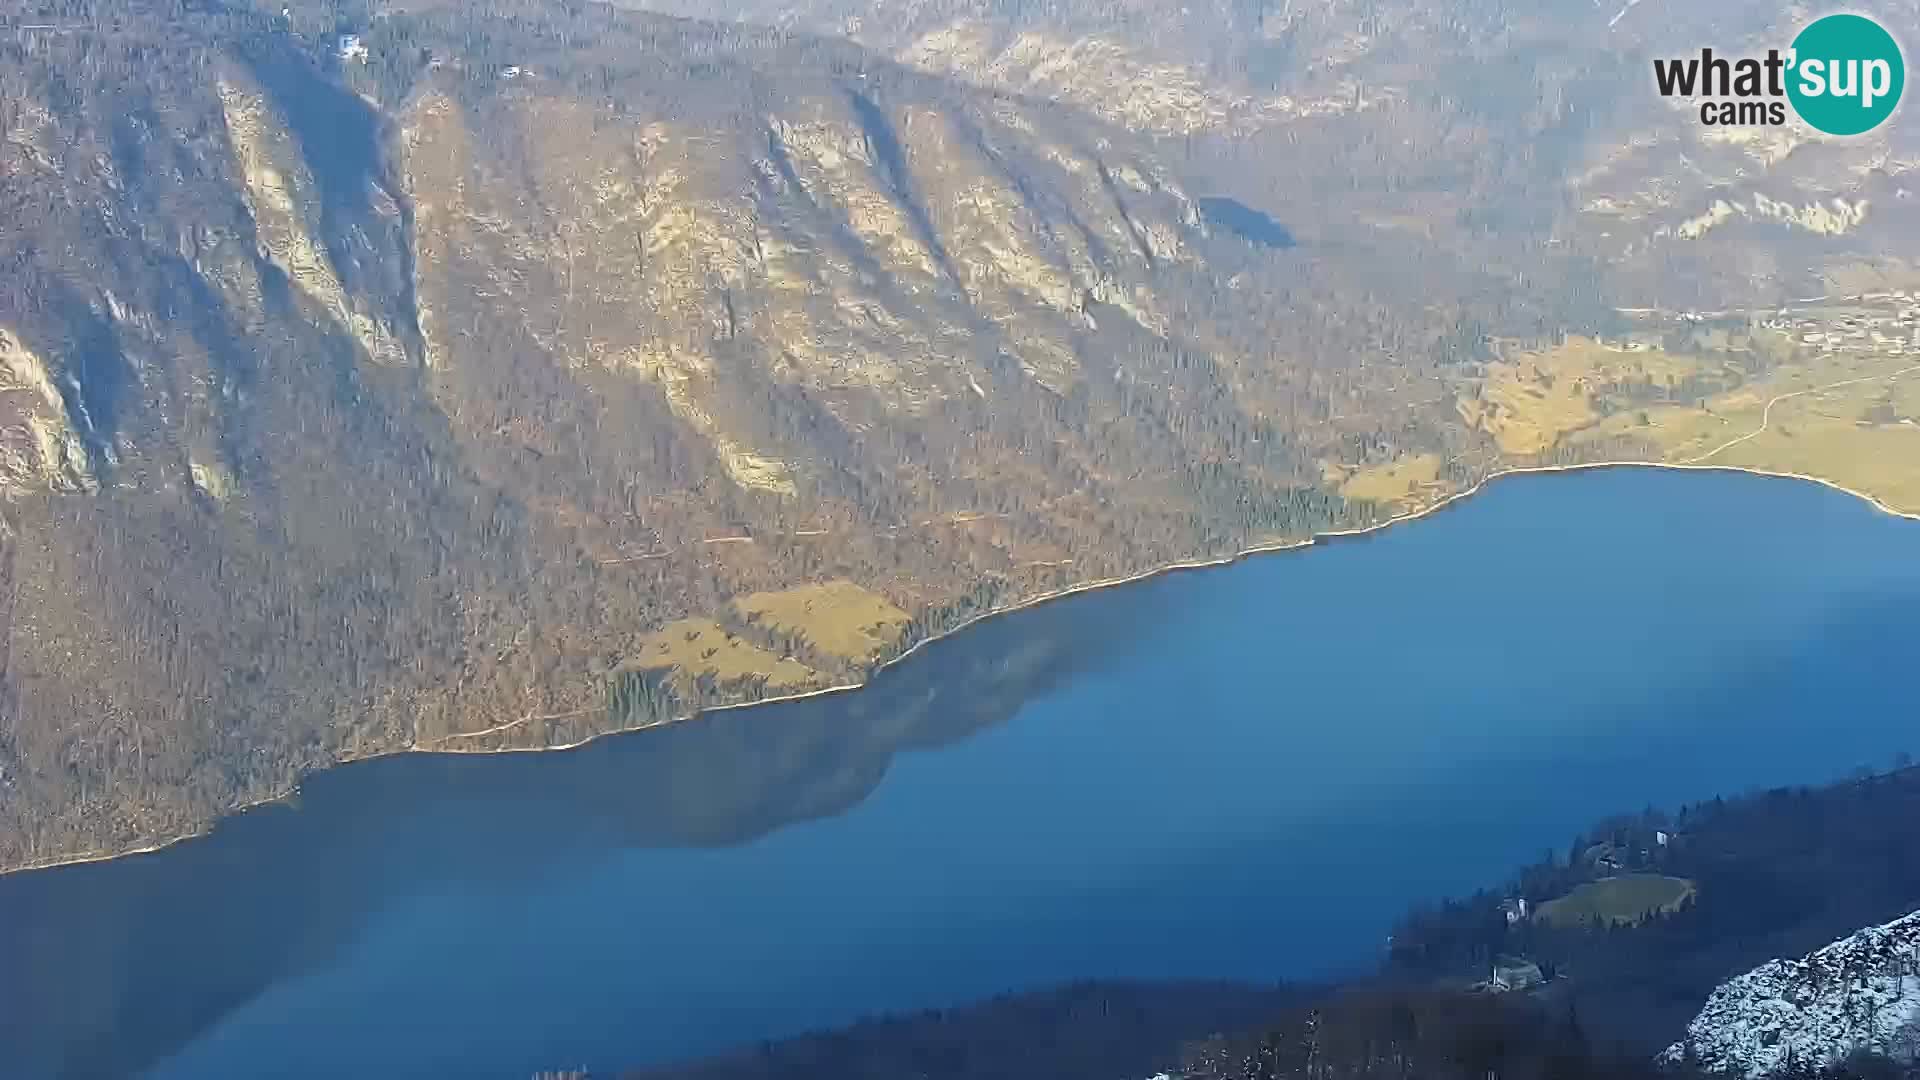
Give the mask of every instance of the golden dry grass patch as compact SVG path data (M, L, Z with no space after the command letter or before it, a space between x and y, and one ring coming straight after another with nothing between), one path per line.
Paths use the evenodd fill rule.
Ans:
M1915 362L1908 356L1828 357L1776 371L1764 379L1712 397L1702 407L1672 406L1622 410L1574 436L1577 442L1629 434L1651 441L1667 463L1698 463L1811 476L1869 495L1900 512L1920 513L1920 371L1901 374Z
M886 598L849 580L837 580L776 591L751 594L733 601L734 611L746 622L782 633L803 637L814 649L837 658L858 662L868 661L896 643L910 616Z
M642 638L632 665L643 670L672 669L690 678L708 674L723 683L746 678L764 678L769 688L801 689L818 683L818 675L812 668L792 658L780 656L736 636L712 619L688 618L675 621Z
M1858 419L1856 415L1835 415L1822 409L1817 399L1805 406L1798 400L1775 409L1768 431L1711 458L1709 463L1818 477L1872 496L1899 512L1920 513L1920 428L1901 423L1873 424Z
M1636 386L1664 387L1677 384L1706 370L1700 361L1654 349L1602 343L1589 338L1572 337L1557 347L1492 363L1474 392L1457 398L1459 415L1470 425L1486 431L1504 454L1523 457L1545 453L1567 436L1596 424L1603 417L1601 397L1609 387Z
M1438 454L1424 453L1401 457L1393 461L1355 469L1345 475L1338 488L1341 495L1349 499L1364 500L1397 506L1406 505L1439 481L1443 461Z
M1632 436L1652 442L1657 449L1648 460L1682 464L1752 430L1759 424L1761 404L1757 403L1749 410L1709 411L1695 406L1661 405L1621 411L1608 416L1588 429L1570 436L1570 442L1583 443L1623 436Z

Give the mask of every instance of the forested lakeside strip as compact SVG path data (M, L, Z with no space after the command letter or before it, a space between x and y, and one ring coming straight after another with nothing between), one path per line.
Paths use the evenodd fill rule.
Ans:
M707 714L773 706L861 690L882 672L982 622L1079 595L1138 583L1170 574L1225 568L1259 556L1307 550L1344 540L1361 539L1420 520L1462 504L1499 481L1517 477L1633 469L1731 473L1811 483L1860 499L1880 512L1903 520L1920 521L1920 514L1897 510L1876 496L1819 476L1730 465L1626 460L1519 466L1493 471L1475 483L1426 505L1360 528L1319 532L1308 538L1259 544L1217 557L1182 560L1126 575L1055 588L1012 603L977 611L949 627L914 638L899 653L878 662L859 680L798 692L703 706L689 711L594 733L568 743L464 749L445 746L448 741L481 737L518 726L524 719L442 738L433 743L342 758L328 768L406 754L511 754L556 753L574 750L606 738L636 734L664 726L697 720ZM298 794L298 782L282 791L245 804L195 830L134 848L84 853L0 868L0 875L43 871L156 853L183 842L206 836L219 822L257 808L282 802Z

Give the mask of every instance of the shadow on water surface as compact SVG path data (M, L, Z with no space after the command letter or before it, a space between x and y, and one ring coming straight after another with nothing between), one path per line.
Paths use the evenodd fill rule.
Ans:
M406 754L347 765L311 777L296 797L224 820L210 835L144 855L0 878L0 1074L70 1079L135 1075L157 1064L272 986L326 966L384 907L408 898L482 885L531 881L632 848L711 847L745 843L788 824L840 814L873 793L897 753L948 745L997 724L1096 659L1125 619L1092 629L1073 620L1070 602L1013 622L991 619L888 669L861 692L713 713L680 724L599 740L572 751L505 755Z

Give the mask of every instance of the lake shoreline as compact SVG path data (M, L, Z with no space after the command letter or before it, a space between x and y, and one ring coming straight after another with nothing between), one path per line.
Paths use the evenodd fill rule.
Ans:
M694 720L708 714L787 703L863 689L877 676L927 647L958 634L984 620L1002 617L1077 595L1128 585L1169 574L1226 567L1257 556L1310 549L1327 543L1368 537L1439 513L1478 495L1494 482L1510 477L1622 469L1641 469L1733 473L1815 484L1862 500L1881 513L1904 520L1920 521L1920 514L1898 510L1873 495L1818 476L1737 466L1628 460L1509 468L1490 473L1470 486L1416 510L1410 510L1363 528L1317 533L1305 539L1255 545L1224 556L1165 564L1125 576L1075 584L1035 595L1012 604L979 613L938 634L925 637L875 667L865 680L801 692L709 707L681 716L597 733L567 744L466 750L444 746L449 740L478 738L524 724L530 717L475 731L444 736L438 742L341 758L324 768L330 769L363 761L412 754L482 755L562 753L611 737L629 735ZM136 848L77 854L0 869L0 876L87 865L157 853L180 843L205 837L226 819L289 800L299 792L299 782L282 792L235 807L201 828Z

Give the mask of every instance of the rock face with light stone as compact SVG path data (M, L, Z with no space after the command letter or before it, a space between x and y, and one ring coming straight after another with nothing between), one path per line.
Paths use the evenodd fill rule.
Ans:
M1708 1071L1761 1080L1794 1067L1820 1070L1861 1052L1883 1055L1902 1065L1920 1061L1920 912L1882 925L1867 928L1801 958L1772 961L1720 985L1688 1027L1685 1038L1668 1049L1662 1058L1673 1063L1691 1062Z

